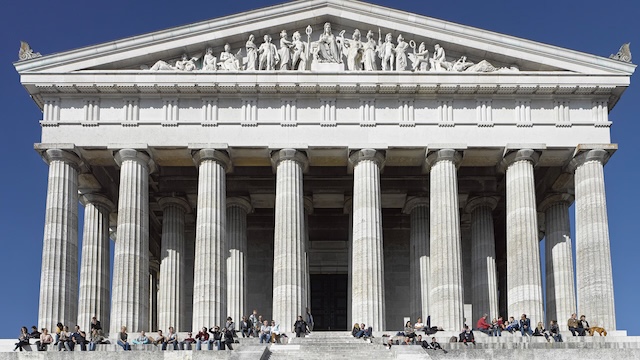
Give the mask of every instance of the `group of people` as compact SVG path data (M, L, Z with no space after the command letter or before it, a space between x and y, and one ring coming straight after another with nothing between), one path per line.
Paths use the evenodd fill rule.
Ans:
M557 321L552 319L547 330L542 322L538 322L537 326L532 329L531 324L531 320L523 313L518 321L513 317L509 317L508 322L504 322L502 317L494 318L490 323L488 320L488 314L484 314L476 323L476 329L491 336L501 336L502 331L507 331L511 333L520 332L522 336L544 336L549 343L552 339L556 342L563 342Z
M254 337L259 338L260 343L281 343L283 339L288 337L285 332L280 330L280 324L274 320L268 321L258 314L255 309L249 317L243 316L236 331L236 325L231 317L227 317L224 327L216 326L208 328L203 326L194 338L192 332L188 332L184 339L179 339L174 327L169 327L168 334L164 335L162 331L158 330L157 337L153 338L142 331L138 337L129 342L127 329L124 325L118 335L118 344L125 350L131 350L131 345L146 344L151 344L162 347L164 351L170 346L175 350L192 350L195 343L195 350L201 350L206 347L209 351L214 349L221 350L233 350L233 346L238 330L243 338ZM303 319L302 314L298 316L296 321L293 325L294 332L298 338L310 333L313 326L313 317L307 308L307 322Z
M577 314L573 313L568 321L567 325L573 336L585 336L587 332L588 332L590 328L589 324L586 320L585 315L581 315L579 321L577 318Z
M46 351L49 344L52 345L59 351L72 351L78 347L83 351L87 350L91 351L95 350L97 344L108 343L103 334L101 325L97 318L93 316L90 326L90 336L88 337L84 330L83 332L79 325L75 325L74 330L70 332L69 327L59 322L56 326L53 336L47 328L42 328L40 332L35 325L31 327L31 332L29 333L26 327L23 326L14 351L18 350L23 351L24 346L29 345L31 339L36 340L35 344L38 351Z

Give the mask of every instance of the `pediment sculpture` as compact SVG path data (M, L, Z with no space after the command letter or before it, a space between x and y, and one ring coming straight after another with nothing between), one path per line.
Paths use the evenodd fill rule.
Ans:
M202 71L206 72L217 71L299 71L323 69L338 71L381 71L440 72L489 72L520 71L516 68L496 67L486 60L475 63L468 60L466 56L462 56L458 59L447 58L445 49L439 44L435 44L431 57L424 41L418 47L415 40L406 41L401 33L395 40L391 33L385 34L383 42L381 30L378 28L378 40L374 39L374 32L369 29L363 41L361 31L356 28L350 38L346 38L344 29L336 36L333 32L331 24L327 21L316 41L311 41L312 29L310 25L305 29L306 43L299 31L295 31L290 39L287 30L280 31L279 47L274 44L271 35L263 35L262 43L258 46L253 34L249 35L244 48L233 53L228 42L218 57L213 56L213 48L208 48L203 56L183 54L181 58L172 62L160 60L151 66L141 67L153 71Z

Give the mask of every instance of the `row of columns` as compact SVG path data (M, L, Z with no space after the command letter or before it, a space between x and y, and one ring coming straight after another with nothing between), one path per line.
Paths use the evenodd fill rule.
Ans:
M109 247L108 216L115 206L99 194L84 194L81 199L85 207L85 218L79 303L77 271L77 226L78 172L83 165L78 156L64 150L50 149L43 154L50 166L46 214L40 299L39 326L49 327L57 322L87 324L95 314L113 334L126 324L131 331L144 330L149 324L149 269L148 178L155 165L143 151L125 149L117 151L114 157L121 170L111 307L109 315ZM225 178L231 162L224 151L204 149L193 154L199 172L195 251L192 324L197 327L223 323L227 315L239 320L245 310L246 238L246 216L253 210L248 200L241 198L226 199ZM432 323L456 331L464 322L464 312L457 170L462 154L452 148L431 152L426 160L430 176L430 197L409 199L404 211L411 215L410 260L411 268L412 312L432 316ZM376 330L385 330L385 298L380 176L384 163L384 152L363 148L349 155L355 179L351 210L350 259L350 319L368 324ZM575 173L576 192L577 307L595 323L615 330L615 318L603 170L608 154L602 150L591 150L578 155L567 168ZM309 304L308 238L303 191L303 174L309 165L305 153L292 149L273 151L272 160L276 175L273 294L273 314L286 332ZM505 157L507 212L507 285L508 313L515 316L525 312L535 322L544 320L534 175L538 154L532 149L513 151ZM174 198L160 199L163 210L162 256L158 302L158 324L160 328L183 326L184 303L184 218L190 207L186 201ZM576 309L568 215L569 197L555 196L544 200L541 208L546 214L547 257L547 317L567 317ZM481 197L468 202L466 210L472 215L473 318L484 312L499 313L492 211L498 200L493 197Z

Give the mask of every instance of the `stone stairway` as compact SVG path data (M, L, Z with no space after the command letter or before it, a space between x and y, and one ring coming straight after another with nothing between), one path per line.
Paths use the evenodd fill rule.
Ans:
M360 339L353 338L350 332L344 331L342 332L314 332L303 338L291 338L287 345L272 344L268 350L270 360L301 359L309 360L340 359L351 359L355 358L383 360L396 358L393 353L376 341L370 342Z

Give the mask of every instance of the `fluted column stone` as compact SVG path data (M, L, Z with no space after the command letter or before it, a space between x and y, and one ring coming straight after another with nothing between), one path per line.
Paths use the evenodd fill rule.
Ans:
M506 169L506 188L507 260L508 313L517 318L522 314L527 314L533 324L544 320L541 273L541 265L539 251L539 244L534 171L534 166L540 156L532 149L523 149L508 154L503 161L503 165Z
M183 296L185 257L185 214L191 210L187 201L181 198L167 197L158 201L163 210L160 261L158 304L158 329L168 329L171 325L178 331L185 331L183 316Z
M432 153L426 158L430 169L430 293L429 300L431 319L432 324L437 324L449 331L455 331L462 328L464 321L464 310L462 261L457 175L457 166L461 160L461 153L452 149L443 149Z
M227 316L226 289L226 251L226 172L230 165L229 156L224 152L212 149L203 149L195 152L193 156L199 172L198 183L198 192L194 270L193 315L193 327L199 328L203 326L224 325Z
M498 305L498 284L496 263L495 240L494 228L492 211L497 206L497 199L494 197L477 197L469 200L466 206L466 211L471 214L471 260L473 321L475 321L487 313L493 318L500 316Z
M92 317L96 316L104 329L109 329L110 321L110 305L111 301L110 294L110 254L109 231L109 214L115 210L115 205L104 195L89 193L81 196L80 200L84 205L84 221L81 264L80 270L79 303L77 324L83 329L89 329Z
M82 161L74 154L60 149L48 149L41 155L49 165L47 196L46 204L39 300L38 327L53 329L57 322L68 324L77 321L78 309L78 179L78 171Z
M272 163L276 170L276 192L275 213L273 285L273 318L280 323L280 330L286 332L291 332L298 315L303 315L306 307L305 268L304 252L305 232L303 188L303 173L308 165L308 160L304 153L294 149L283 149L272 153Z
M410 214L410 280L411 302L411 318L414 323L419 316L426 322L426 317L430 314L429 309L429 289L430 266L430 244L429 240L430 226L429 198L425 197L413 197L408 199L402 212Z
M576 259L577 301L579 313L585 315L591 326L602 326L609 331L616 329L613 283L610 248L609 230L603 167L610 155L605 150L597 149L584 152L572 160L570 167L575 173Z
M574 281L574 271L570 228L569 207L573 198L568 194L551 194L540 204L540 209L545 215L545 235L546 239L545 248L546 274L546 310L547 320L559 320L558 324L561 330L568 331L566 319L576 312L576 301Z
M248 314L246 306L247 246L247 215L253 211L253 207L248 199L241 197L232 197L227 199L227 237L228 251L226 260L227 270L227 313L233 320L236 325L238 325L242 316Z
M385 330L385 302L383 240L382 225L380 179L380 171L384 164L384 152L368 149L362 149L352 153L349 160L354 166L352 258L352 320L372 327L375 332Z
M115 334L119 331L121 326L127 326L129 331L134 332L146 330L149 323L149 234L148 179L149 175L154 169L154 163L146 153L133 149L123 149L115 152L115 159L120 169L120 177L118 211L117 236L115 247L112 292L112 297L110 333Z

